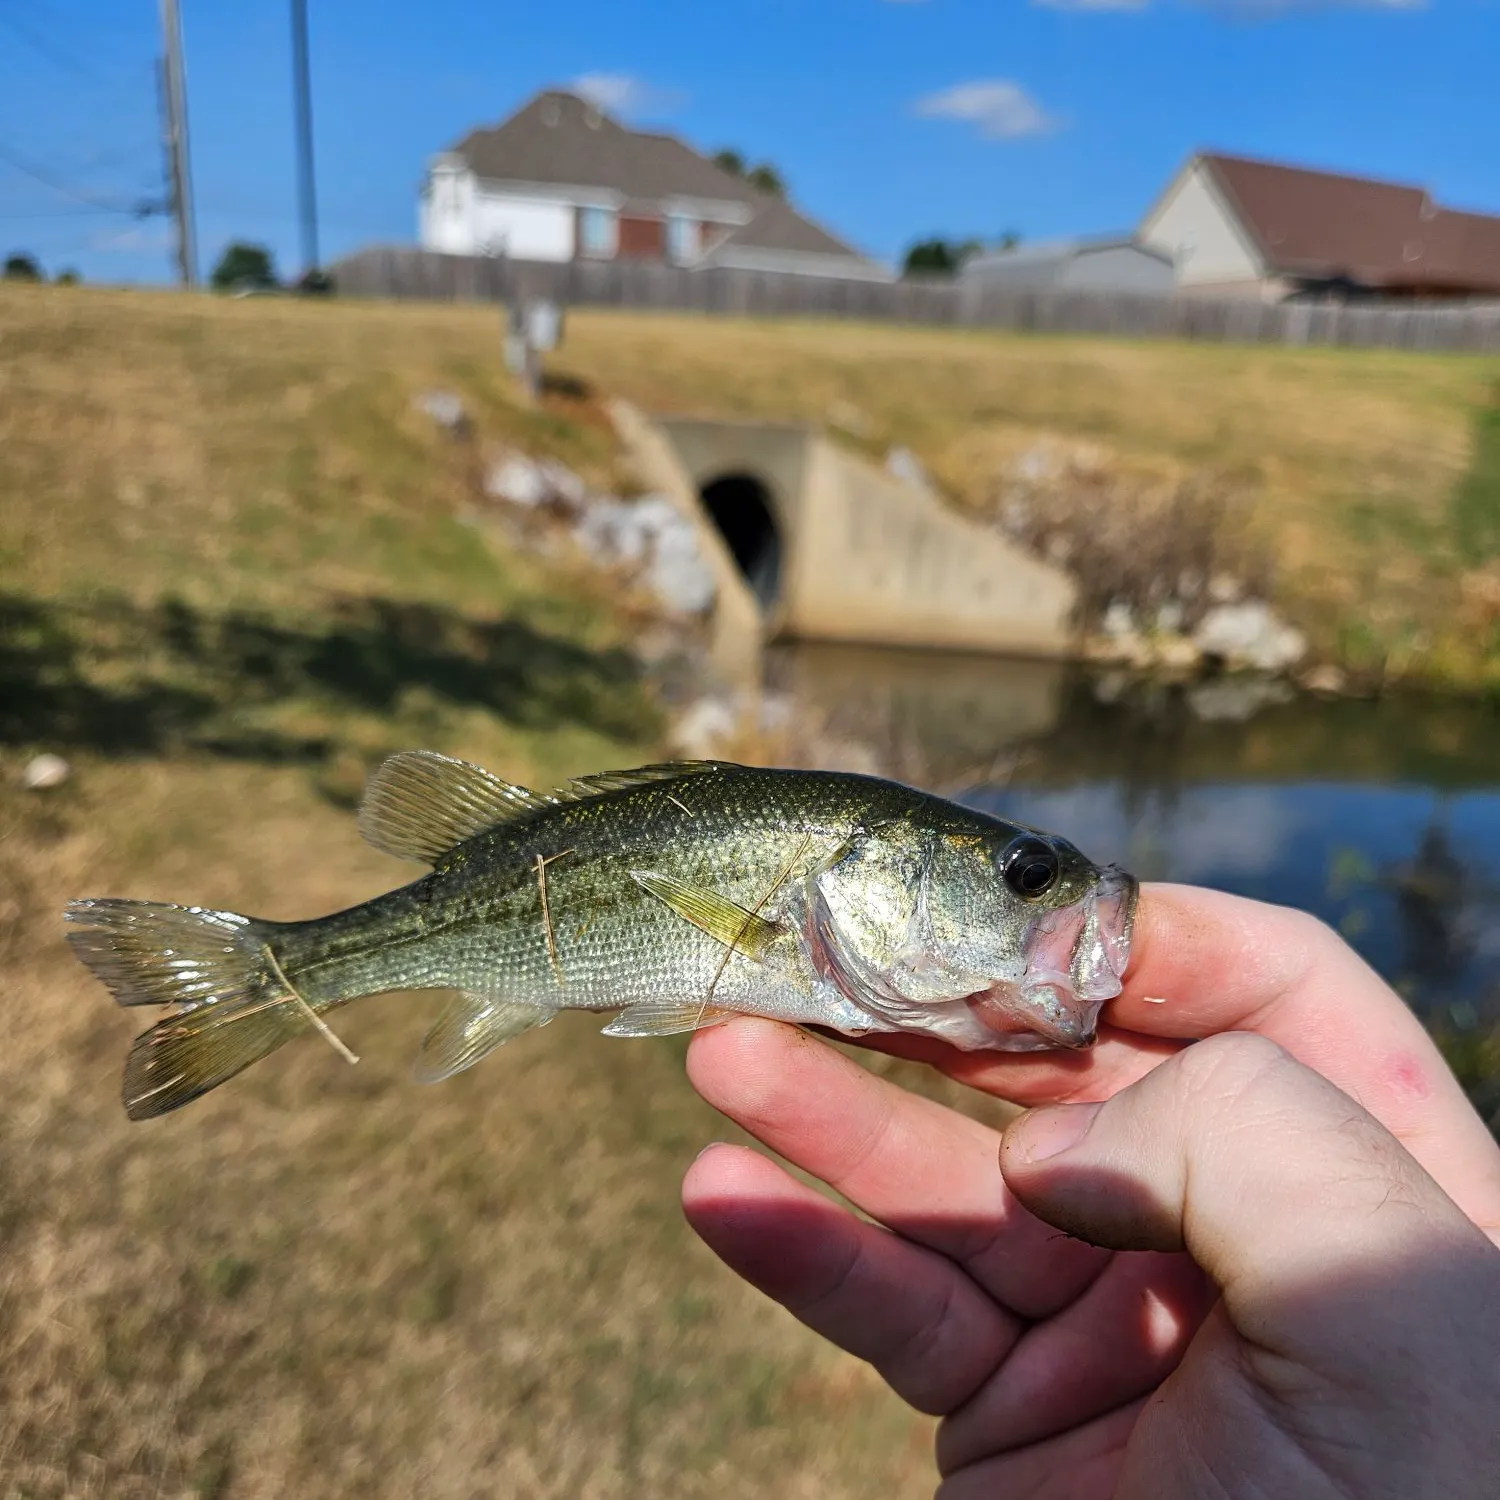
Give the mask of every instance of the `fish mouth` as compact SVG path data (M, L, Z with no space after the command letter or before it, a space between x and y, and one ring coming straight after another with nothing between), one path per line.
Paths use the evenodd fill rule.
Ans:
M975 1015L1001 1039L995 1044L1007 1050L1088 1049L1096 1039L1099 1014L1104 1004L1121 993L1129 959L1139 892L1139 881L1116 866L1104 868L1086 895L1075 903L1040 914L1029 926L1024 943L1026 968L1020 980L1003 982L969 998Z

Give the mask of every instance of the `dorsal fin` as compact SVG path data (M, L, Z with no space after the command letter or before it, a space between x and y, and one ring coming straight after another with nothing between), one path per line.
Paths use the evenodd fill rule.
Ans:
M681 761L652 764L631 769L598 773L573 779L548 794L548 800L554 802L578 801L607 793L719 770L741 768L729 762L705 761Z
M370 778L359 810L358 825L362 836L376 848L398 857L433 863L458 844L491 827L550 806L554 800L505 782L477 765L429 751L409 751L386 758Z

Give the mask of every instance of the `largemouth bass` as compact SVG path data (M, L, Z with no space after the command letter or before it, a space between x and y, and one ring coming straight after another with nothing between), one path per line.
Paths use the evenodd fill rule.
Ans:
M689 1032L743 1012L855 1035L901 1031L938 1037L962 1049L1085 1048L1093 1042L1100 1007L1122 989L1138 888L1127 873L1094 865L1067 841L874 777L690 762L585 777L546 795L508 784L481 768L428 751L390 757L371 777L359 814L360 831L378 849L432 865L425 877L352 909L288 924L206 909L112 899L76 900L66 910L72 948L124 1005L170 1005L173 1012L135 1040L125 1065L123 1101L132 1120L164 1114L206 1093L289 1040L317 1029L339 1045L324 1017L364 994L433 989L455 991L422 1042L416 1073L424 1082L447 1078L565 1009L616 1013L604 1033L631 1038Z

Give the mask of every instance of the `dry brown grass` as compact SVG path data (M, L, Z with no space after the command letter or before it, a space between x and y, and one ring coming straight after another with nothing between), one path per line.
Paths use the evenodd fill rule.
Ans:
M456 517L471 496L470 455L411 411L412 394L436 384L462 392L483 440L516 440L613 482L615 457L588 401L523 410L498 367L496 318L481 313L0 288L0 1190L0 1495L6 1500L335 1497L861 1496L929 1491L929 1432L860 1365L836 1354L724 1272L681 1222L676 1185L696 1150L727 1129L685 1084L681 1044L604 1040L588 1018L566 1018L438 1089L417 1087L408 1070L433 997L380 997L343 1012L338 1029L363 1057L354 1069L313 1038L186 1110L145 1127L127 1123L117 1095L127 1041L150 1019L121 1013L64 949L62 902L87 893L202 902L288 919L344 907L412 874L360 844L348 806L371 759L396 745L428 744L537 782L656 755L655 717L613 655L629 626L575 576L498 550ZM75 775L47 795L20 789L22 765L40 749L62 751Z
M1408 669L1461 683L1500 677L1500 655L1455 605L1469 561L1450 502L1475 461L1475 442L1500 367L1494 359L1362 351L1152 343L830 323L770 322L594 313L574 316L559 364L657 410L816 422L857 417L858 440L878 453L896 442L911 447L957 502L988 514L999 478L1018 455L1045 443L1088 444L1112 470L1178 483L1216 476L1204 494L1226 485L1253 495L1255 543L1274 558L1279 602L1311 635L1319 651L1366 668L1399 653ZM1490 481L1487 505L1500 514L1500 496Z

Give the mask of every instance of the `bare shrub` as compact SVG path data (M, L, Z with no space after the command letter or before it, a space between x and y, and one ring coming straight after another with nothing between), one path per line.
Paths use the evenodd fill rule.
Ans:
M1096 628L1113 606L1124 606L1137 625L1189 632L1211 604L1244 595L1266 597L1275 579L1271 554L1251 526L1251 491L1231 476L1205 470L1172 481L1129 474L1096 457L1030 465L1000 480L993 489L993 513L998 529L1040 557L1070 571L1079 586L1078 625Z

